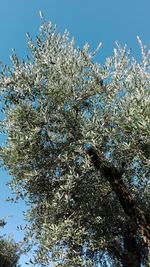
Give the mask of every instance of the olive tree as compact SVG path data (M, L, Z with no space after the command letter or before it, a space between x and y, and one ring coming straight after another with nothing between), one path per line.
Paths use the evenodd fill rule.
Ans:
M20 250L18 245L11 239L13 238L4 238L4 236L0 236L0 267L16 267L18 266L18 262L20 254ZM6 223L5 224L4 220L0 220L0 227L3 227Z
M3 64L0 79L1 97L5 119L1 124L1 130L7 134L6 146L1 148L1 157L12 178L10 185L16 193L16 197L25 199L29 209L26 215L26 219L29 223L26 235L27 247L36 246L33 262L45 265L53 263L53 266L91 266L110 265L115 266L132 267L149 266L150 240L150 222L149 213L150 201L149 197L150 189L149 177L150 133L150 62L149 53L138 37L141 50L141 61L139 62L131 56L128 47L122 47L117 43L112 56L107 58L103 66L93 61L94 56L98 49L92 53L87 43L81 49L75 46L74 39L70 39L68 31L61 35L53 24L43 22L35 44L29 34L27 36L30 53L24 61L20 61L14 49L11 57L12 63L11 68Z

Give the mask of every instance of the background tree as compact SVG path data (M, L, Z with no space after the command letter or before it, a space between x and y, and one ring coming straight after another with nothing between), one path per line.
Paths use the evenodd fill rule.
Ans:
M12 57L13 68L3 65L0 82L3 108L6 118L2 125L2 130L6 132L8 137L6 147L1 148L2 159L12 178L10 185L16 192L17 196L25 198L30 209L26 215L29 225L26 236L28 246L37 245L33 261L47 265L52 261L55 266L98 266L100 262L103 266L107 266L108 261L113 266L134 267L149 266L150 236L150 224L149 213L150 201L149 197L150 189L149 179L150 125L150 91L149 54L138 37L142 53L141 63L130 57L130 52L126 47L122 48L117 44L112 57L107 58L103 66L93 63L92 59L96 52L90 54L88 43L82 49L74 47L74 39L70 40L68 32L60 35L51 23L43 23L35 45L28 34L28 45L32 56L21 63L14 50Z
M19 246L11 239L13 238L4 238L4 236L0 236L0 267L15 267L20 266L16 263L18 263L20 251L19 250ZM0 227L3 227L5 224L6 223L2 220L0 220Z

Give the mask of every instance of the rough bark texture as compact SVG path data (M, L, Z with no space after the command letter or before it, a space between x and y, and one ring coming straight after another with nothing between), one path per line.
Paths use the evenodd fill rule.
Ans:
M87 150L87 154L88 154L95 168L101 171L101 172L106 179L109 182L112 189L116 194L123 209L126 215L128 215L130 219L134 222L135 222L143 238L143 240L146 244L148 248L149 251L150 247L150 219L146 213L140 208L132 196L129 192L122 178L122 171L116 168L108 162L107 161L101 154L100 155L96 149L97 148L91 148ZM125 249L127 252L125 256L124 254L124 258L122 263L124 267L128 266L133 267L140 267L141 262L140 261L140 254L138 251L135 236L128 231L127 231L124 236L124 243ZM130 262L132 259L132 263Z

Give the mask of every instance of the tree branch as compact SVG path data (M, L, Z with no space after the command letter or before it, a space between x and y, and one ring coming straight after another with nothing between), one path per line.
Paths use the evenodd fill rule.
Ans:
M144 243L145 241L149 247L150 245L150 218L145 213L138 205L131 194L129 192L122 178L122 171L117 169L117 168L112 165L100 154L98 153L97 149L92 147L87 150L87 153L90 158L91 161L96 169L101 171L102 174L110 184L110 185L112 189L116 194L125 213L139 226L141 233L143 236Z

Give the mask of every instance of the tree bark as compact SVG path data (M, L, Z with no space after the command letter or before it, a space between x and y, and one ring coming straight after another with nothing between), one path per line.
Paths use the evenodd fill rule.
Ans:
M122 260L121 260L123 267L141 267L141 255L140 250L137 243L135 235L135 233L131 233L128 229L124 234L123 238L124 240L124 251L122 255Z
M148 216L138 205L131 194L129 192L125 184L122 179L122 171L117 169L117 168L112 165L100 154L98 152L95 148L91 147L93 148L88 149L87 152L91 160L91 161L96 169L100 170L104 177L108 180L110 185L112 189L116 194L123 209L126 215L128 215L137 225L143 237L143 241L147 244L148 248L150 247L150 219Z

